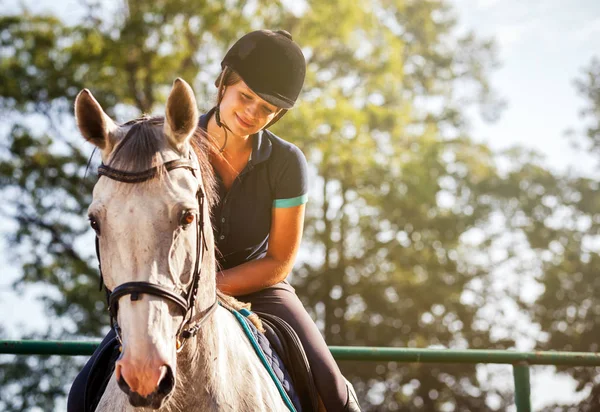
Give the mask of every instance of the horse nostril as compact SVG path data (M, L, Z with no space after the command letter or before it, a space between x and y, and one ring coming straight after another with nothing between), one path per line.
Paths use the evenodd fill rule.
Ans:
M116 367L115 368L115 375L118 385L124 393L129 395L131 391L131 390L128 384L121 373L121 365L117 363Z
M162 367L167 369L166 370L161 380L160 381L156 392L160 395L166 395L170 393L173 389L175 385L175 378L171 367L166 365Z
M161 377L155 390L150 394L143 396L131 389L124 376L121 369L121 365L116 364L115 375L119 386L124 393L128 396L130 404L135 407L139 407L157 409L161 408L171 392L173 391L175 384L175 377L171 367L165 365L160 368L161 372Z

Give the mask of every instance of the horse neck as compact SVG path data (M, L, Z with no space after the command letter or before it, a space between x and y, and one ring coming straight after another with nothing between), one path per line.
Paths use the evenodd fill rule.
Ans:
M274 385L252 347L244 332L233 315L226 308L220 307L191 343L182 351L178 364L178 380L182 386L190 387L201 383L201 390L192 391L179 388L176 393L182 393L188 398L181 401L182 405L193 405L194 410L219 410L225 407L235 410L280 410L281 399Z

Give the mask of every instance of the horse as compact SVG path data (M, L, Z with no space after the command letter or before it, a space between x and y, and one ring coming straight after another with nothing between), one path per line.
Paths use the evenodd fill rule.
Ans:
M132 411L148 408L166 411L283 411L288 409L273 380L261 362L232 312L218 302L219 293L216 286L216 264L209 205L214 195L214 184L205 137L198 128L199 115L193 91L185 81L178 78L174 82L166 103L165 115L160 117L143 117L118 125L108 116L89 90L80 91L75 102L75 117L82 136L100 150L102 163L98 170L99 178L93 189L93 199L88 209L89 223L95 232L101 274L105 287L110 291L109 310L112 326L116 332L121 351L105 391L97 407L96 411ZM228 304L237 305L231 297Z

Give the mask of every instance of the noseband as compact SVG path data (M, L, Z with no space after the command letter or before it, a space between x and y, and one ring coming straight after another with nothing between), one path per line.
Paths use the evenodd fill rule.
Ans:
M120 329L117 322L118 302L121 297L129 295L132 302L139 300L141 294L147 294L165 299L175 304L183 312L183 319L176 335L177 351L181 350L186 340L196 334L201 326L217 308L217 298L208 310L196 321L192 324L195 308L195 302L201 274L203 256L202 249L206 252L208 251L204 233L204 215L203 210L205 195L201 183L196 194L199 209L196 230L197 246L195 267L190 288L182 293L158 284L143 281L137 282L127 282L115 287L112 292L107 289L108 305L111 326L115 331L118 341L122 344ZM141 172L130 172L118 170L103 164L98 168L98 177L104 176L110 179L125 183L133 184L147 181L158 176L161 167L169 171L179 168L189 169L196 177L197 165L190 159L180 158ZM104 284L100 263L100 252L98 235L96 238L96 251L99 263L101 288Z

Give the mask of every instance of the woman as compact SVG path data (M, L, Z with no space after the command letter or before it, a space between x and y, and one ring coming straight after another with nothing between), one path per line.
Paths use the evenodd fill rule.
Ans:
M220 200L213 209L213 223L220 271L217 276L217 284L220 290L252 305L253 310L274 314L288 322L298 335L305 349L319 394L328 411L359 411L358 402L350 393L336 363L318 329L285 279L292 269L301 240L307 191L307 169L305 157L298 148L265 129L276 122L294 105L304 82L306 63L299 47L287 32L260 30L245 35L230 48L222 62L222 71L216 82L218 93L216 106L200 118L200 126L216 146L211 161L217 177ZM101 394L110 372L110 360L113 355L110 344L115 333L111 330L74 382L69 394L68 411L82 411ZM83 395L87 384L88 396Z
M220 290L252 305L253 310L274 314L288 322L300 337L312 369L318 391L328 411L359 410L357 401L350 395L343 377L321 334L286 279L292 269L302 236L305 207L307 199L307 169L305 157L297 147L279 138L265 129L280 119L294 104L300 92L304 81L306 65L303 54L288 32L260 30L245 35L232 46L221 63L222 71L216 82L218 88L217 105L200 119L200 125L218 146L211 160L218 179L220 202L212 209L218 260L221 270L217 276L217 284Z

